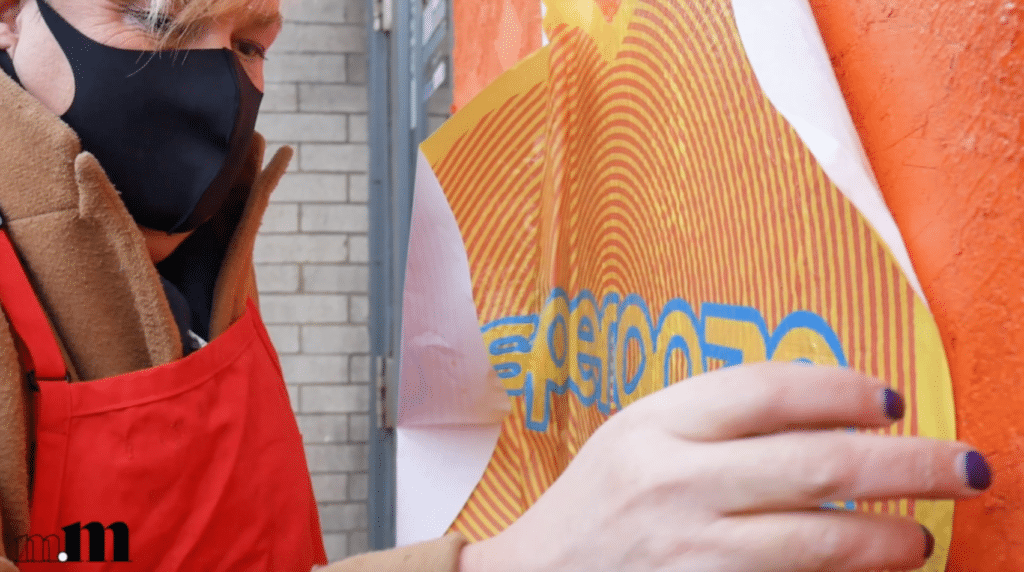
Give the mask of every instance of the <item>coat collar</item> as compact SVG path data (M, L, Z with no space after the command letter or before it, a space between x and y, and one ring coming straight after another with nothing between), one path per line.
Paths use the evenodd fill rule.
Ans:
M0 72L0 108L5 116L0 126L0 208L41 302L49 313L76 379L97 379L168 363L182 356L180 338L156 269L149 259L143 237L95 158L83 150L74 131L8 77ZM205 294L211 321L211 336L217 335L244 312L245 298L256 296L252 267L252 247L270 194L285 171L292 150L283 148L265 170L261 171L265 143L259 135L255 136L243 174L236 185L235 200L213 219L204 233L211 243L192 245L178 256L183 268L197 264L206 269L206 282L200 288Z

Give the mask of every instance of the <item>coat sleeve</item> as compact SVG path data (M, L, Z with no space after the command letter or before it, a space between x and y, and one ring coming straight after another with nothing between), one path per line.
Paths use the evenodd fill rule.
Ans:
M24 379L12 333L4 312L0 308L0 540L0 572L5 571L3 556L11 557L18 547L18 537L28 533L29 507L29 484L27 460L27 427Z
M325 568L320 568L317 572L458 572L460 554L467 541L461 534L453 533L436 540L385 551L362 554L333 564Z

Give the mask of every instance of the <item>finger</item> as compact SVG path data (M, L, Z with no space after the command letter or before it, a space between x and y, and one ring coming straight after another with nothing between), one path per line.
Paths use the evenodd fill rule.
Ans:
M737 557L730 559L738 564L723 569L742 571L757 570L761 572L849 572L884 569L893 570L917 569L925 564L932 551L934 541L922 526L908 518L838 511L812 511L796 513L780 513L731 517L721 522L707 533L718 535L717 543Z
M716 473L705 480L707 489L700 492L725 513L750 512L818 507L827 502L834 501L915 498L926 499L975 497L991 483L989 469L982 456L963 443L912 437L893 437L831 431L827 432L793 432L713 444L702 444L705 470L714 466Z
M678 436L692 440L715 441L795 429L820 429L844 427L880 427L889 425L903 415L902 396L888 389L883 382L847 368L811 366L782 362L767 362L723 369L678 383L635 404L637 418L649 423L652 418L658 420Z

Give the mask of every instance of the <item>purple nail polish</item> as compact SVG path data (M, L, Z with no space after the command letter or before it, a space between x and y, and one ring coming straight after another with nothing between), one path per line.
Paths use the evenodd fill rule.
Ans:
M991 484L991 473L989 465L981 454L975 451L971 451L966 454L965 464L967 480L970 487L976 490L981 491L986 490Z
M883 398L884 408L887 416L893 421L897 421L903 418L905 411L905 403L903 397L893 389L885 388Z
M934 536L932 534L927 528L921 525L925 538L925 551L924 556L926 561L933 554L935 542Z

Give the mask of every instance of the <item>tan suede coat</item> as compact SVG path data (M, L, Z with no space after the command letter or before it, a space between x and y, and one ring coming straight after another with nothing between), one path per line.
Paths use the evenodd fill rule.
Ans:
M158 276L140 232L95 158L84 151L72 130L5 75L0 72L0 212L58 338L75 382L85 382L160 365L182 357L179 333ZM244 311L247 298L257 301L252 252L259 225L272 191L284 173L293 151L282 148L262 171L264 141L256 135L239 186L238 199L208 223L233 229L216 283L210 330L211 338L225 331ZM28 393L8 321L0 310L0 535L0 572L15 569L3 556L17 553L17 538L27 533L29 521L30 446L32 431ZM435 542L390 553L364 555L337 565L340 571L455 572L463 539L455 534Z

